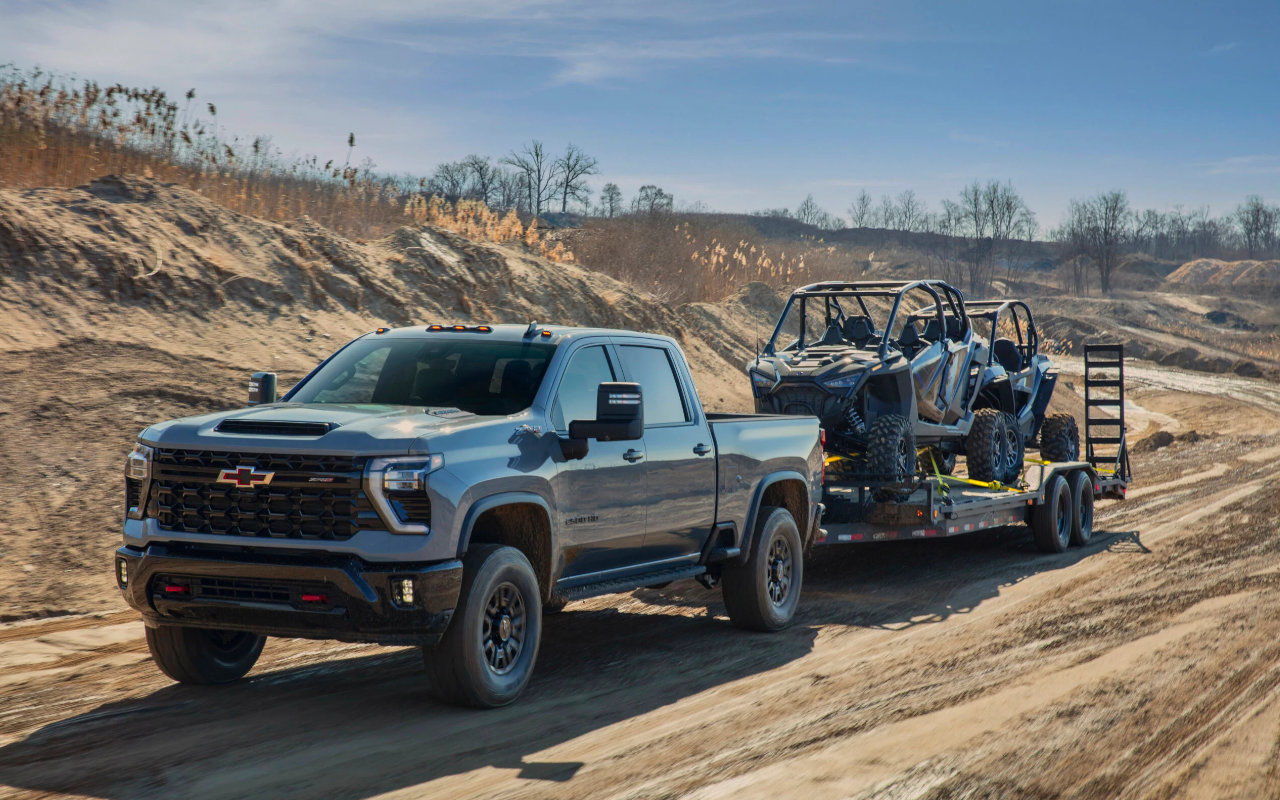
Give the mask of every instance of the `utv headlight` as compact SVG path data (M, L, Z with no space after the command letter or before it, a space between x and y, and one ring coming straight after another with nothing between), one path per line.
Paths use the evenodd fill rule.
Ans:
M426 475L444 466L444 458L441 453L427 456L389 459L383 459L374 467L381 470L381 484L384 491L389 493L420 492L426 490Z
M865 376L861 371L855 373L834 378L823 382L823 385L830 389L847 389L856 386L861 383Z
M154 448L137 442L132 452L126 458L126 477L137 480L144 481L148 479Z
M777 381L775 377L755 370L749 370L752 387L757 389L770 390L776 385Z

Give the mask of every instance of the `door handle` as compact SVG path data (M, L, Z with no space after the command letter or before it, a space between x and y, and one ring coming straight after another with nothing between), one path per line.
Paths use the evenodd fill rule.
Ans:
M629 449L623 454L623 458L632 463L637 462L644 458L644 453L635 449Z
M712 452L712 447L704 443L699 443L693 447L693 452L699 456L704 456Z

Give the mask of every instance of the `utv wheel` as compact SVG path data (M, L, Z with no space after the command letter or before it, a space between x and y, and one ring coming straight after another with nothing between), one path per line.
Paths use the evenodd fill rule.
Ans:
M968 474L969 478L980 481L1003 481L1007 467L1007 450L1006 435L1007 427L1004 413L996 409L982 409L975 412L974 420L966 439L966 454Z
M954 472L957 456L954 452L946 453L933 445L925 448L920 458L920 466L929 473L933 473L935 468L940 475L950 475Z
M876 479L890 482L910 480L916 474L917 458L914 433L908 420L896 413L878 417L869 427L867 456L869 471Z
M1006 484L1015 484L1022 476L1025 447L1022 435L1018 428L1016 420L1011 414L1006 412L1002 414L1004 421L1004 467L1000 481Z
M217 630L165 625L145 628L146 640L153 659L162 672L180 683L203 685L231 683L241 678L251 669L258 659L265 643L265 637L254 633Z
M1041 456L1043 460L1054 462L1071 462L1078 461L1080 457L1079 434L1076 419L1069 413L1059 413L1047 417L1041 427L1039 446Z
M1044 502L1035 508L1031 525L1037 547L1043 552L1052 553L1060 553L1066 550L1070 542L1074 515L1070 490L1066 480L1061 475L1055 475L1046 488Z
M432 694L443 702L482 708L494 708L510 704L521 694L531 677L540 642L541 628L541 604L537 581L532 567L523 553L512 547L496 545L479 545L469 551L463 561L464 570L458 605L446 631L437 646L422 650Z
M1073 520L1070 539L1071 545L1082 546L1086 545L1091 541L1093 530L1094 502L1093 484L1089 474L1082 469L1073 473L1068 481L1073 511Z
M722 594L731 621L736 627L759 631L777 631L790 624L798 604L803 578L802 544L794 518L786 508L763 506L759 509L757 525L746 565L725 566L722 576Z

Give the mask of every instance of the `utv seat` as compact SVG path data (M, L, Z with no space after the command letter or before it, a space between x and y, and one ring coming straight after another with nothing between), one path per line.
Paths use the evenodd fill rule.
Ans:
M829 325L821 338L812 344L812 346L836 346L844 344L844 338L842 335L840 327L834 322Z
M994 341L992 348L995 359L1007 372L1019 372L1022 368L1022 355L1013 341L1006 338L999 338Z
M922 338L928 341L936 343L943 338L942 327L936 317L928 320L925 325Z
M906 358L910 359L913 358L917 351L926 344L925 340L921 337L919 332L913 324L907 324L904 328L897 342L898 347Z
M860 348L864 348L875 334L874 329L869 319L863 316L845 318L842 328L843 338L849 342Z

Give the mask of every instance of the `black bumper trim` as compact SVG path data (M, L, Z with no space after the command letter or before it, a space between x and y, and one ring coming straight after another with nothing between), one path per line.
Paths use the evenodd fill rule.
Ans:
M447 627L458 599L462 574L462 562L388 564L368 562L354 557L319 554L307 556L235 552L153 543L143 548L124 546L116 550L116 559L125 562L129 581L122 592L129 605L140 612L148 625L174 625L246 631L273 636L414 645L435 643ZM180 582L182 578L253 582L280 586L277 599L271 602L166 594L154 579L160 576ZM412 578L415 598L412 607L394 603L390 589L392 578ZM297 602L301 589L314 590L315 586L329 587L324 604L310 606Z

